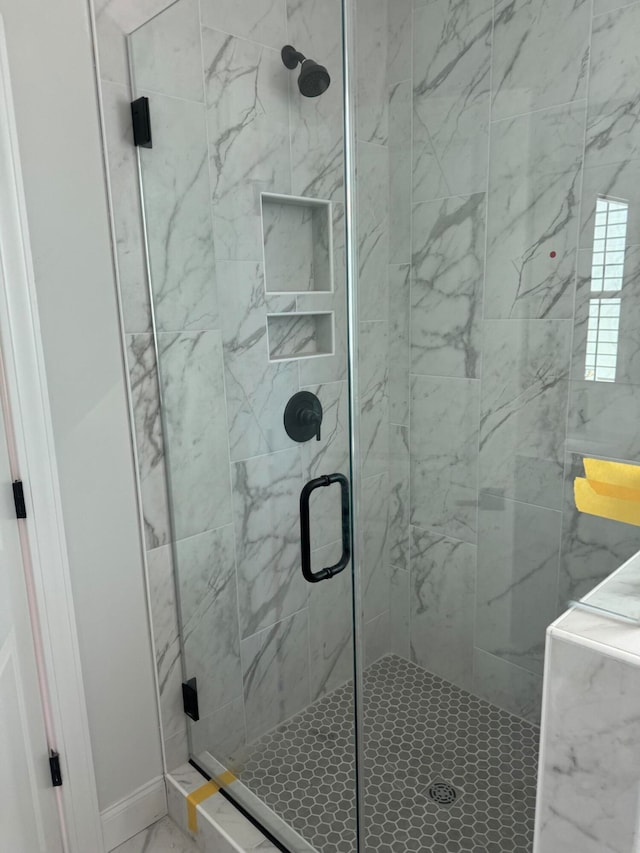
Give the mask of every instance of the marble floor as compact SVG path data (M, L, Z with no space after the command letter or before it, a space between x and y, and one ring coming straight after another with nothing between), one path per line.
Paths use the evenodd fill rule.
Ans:
M170 818L165 817L153 825L116 848L112 853L199 853L197 846L176 825Z
M406 853L413 850L434 853L531 853L533 837L539 728L497 708L401 658L389 655L370 667L364 676L366 795L367 820L366 853ZM353 720L351 684L343 686L257 742L242 767L241 780L321 853L353 853L355 846Z

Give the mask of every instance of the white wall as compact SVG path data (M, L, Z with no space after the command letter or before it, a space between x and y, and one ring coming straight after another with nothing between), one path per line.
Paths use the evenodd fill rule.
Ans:
M49 386L93 748L101 810L124 797L162 772L160 744L145 594L142 557L104 179L88 16L85 0L0 0L6 27Z

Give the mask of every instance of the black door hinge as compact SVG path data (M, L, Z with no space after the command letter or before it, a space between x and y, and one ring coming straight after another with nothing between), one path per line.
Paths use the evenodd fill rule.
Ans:
M62 786L62 779L59 754L51 749L49 760L52 784L53 787L57 787Z
M194 677L182 684L183 705L184 713L195 721L199 721L199 711L197 685L197 679Z
M139 147L152 148L152 141L151 126L149 104L149 99L143 96L131 102L131 108L134 145Z
M13 482L13 491L16 515L16 519L23 519L27 518L26 506L25 502L23 484L21 480L17 480Z

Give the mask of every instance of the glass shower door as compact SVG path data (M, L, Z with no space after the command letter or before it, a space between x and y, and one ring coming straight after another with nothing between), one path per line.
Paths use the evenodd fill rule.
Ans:
M133 94L142 115L148 106L152 141L138 149L172 526L173 553L184 684L189 701L189 754L198 764L291 849L356 850L355 751L353 697L353 599L350 554L350 508L349 393L347 368L342 37L341 2L262 4L179 0L129 36ZM163 698L163 724L182 718L181 696Z

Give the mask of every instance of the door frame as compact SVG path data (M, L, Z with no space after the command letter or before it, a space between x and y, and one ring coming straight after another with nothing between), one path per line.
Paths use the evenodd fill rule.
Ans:
M4 24L0 14L0 181L4 198L0 210L0 329L15 453L16 476L23 480L27 511L26 530L30 554L30 571L37 613L37 628L41 636L42 666L47 688L42 704L51 717L62 768L63 783L60 793L69 853L104 852L104 846L92 754L64 524L35 285Z

